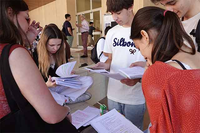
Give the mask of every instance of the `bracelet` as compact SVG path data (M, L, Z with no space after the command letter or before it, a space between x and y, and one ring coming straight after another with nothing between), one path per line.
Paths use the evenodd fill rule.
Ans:
M67 116L70 114L70 111L68 111Z
M70 113L70 108L65 104L62 105L67 108L68 108L68 110L67 117Z

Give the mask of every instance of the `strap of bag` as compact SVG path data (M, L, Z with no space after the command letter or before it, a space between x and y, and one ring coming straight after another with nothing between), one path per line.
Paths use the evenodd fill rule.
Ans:
M0 63L0 69L2 80L2 82L4 89L7 100L12 113L16 112L17 110L21 109L26 105L28 104L27 100L24 98L19 89L17 85L11 72L10 66L9 63L9 53L10 49L12 46L12 44L9 44L5 46L4 47L1 54Z

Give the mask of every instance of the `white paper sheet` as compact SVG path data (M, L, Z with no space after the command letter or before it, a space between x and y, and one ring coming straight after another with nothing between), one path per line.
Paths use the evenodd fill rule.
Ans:
M93 107L88 106L88 107L83 110L83 112L90 113L91 113L95 115L96 115L92 120L100 116L100 109ZM87 126L90 125L90 121L88 122L83 125L83 126Z
M144 133L134 125L127 119L118 112L117 110L113 109L105 114L91 121L91 124L95 130L99 133Z
M118 73L111 73L107 71L104 69L93 70L93 69L86 67L85 68L85 69L90 71L93 72L98 73L107 77L114 78L112 79L120 80L125 79L125 77Z
M57 68L56 73L58 76L63 77L73 77L78 75L71 75L71 73L76 63L76 61L72 61L74 62L69 62L62 65Z
M50 88L49 89L52 95L58 104L63 105L64 101L65 101L66 97L67 96L71 98L71 100L75 101L77 97L78 98L81 95L86 92L87 88L88 90L91 85L92 85L93 81L91 77L87 76L82 76L84 77L79 77L80 81L83 83L81 87L81 89L77 90L78 89L73 89L68 87L62 86L58 86Z
M119 69L119 73L125 77L129 78L130 79L142 78L143 75L145 71L145 68L137 66L129 68L125 68Z
M94 115L96 114L91 113L87 113L80 110L78 110L72 114L72 123L76 128L77 129L81 127L83 125L89 121L96 116Z

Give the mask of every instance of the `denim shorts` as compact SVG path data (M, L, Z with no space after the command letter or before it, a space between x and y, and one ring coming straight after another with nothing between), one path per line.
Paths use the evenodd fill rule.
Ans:
M115 109L121 113L122 114L136 126L140 129L143 130L143 122L144 114L146 109L146 105L145 104L133 105L128 104L124 104L110 100L109 98L108 101L108 109L110 110Z

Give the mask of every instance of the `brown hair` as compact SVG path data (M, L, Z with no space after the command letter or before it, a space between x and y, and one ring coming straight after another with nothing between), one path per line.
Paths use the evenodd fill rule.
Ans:
M25 11L29 10L27 4L22 0L0 0L0 43L18 44L25 46L23 38L27 39L26 35L25 34L21 28L18 22L18 19L16 19L17 23L17 26L14 24L12 20L10 20L9 15L8 17L7 11L9 7L12 8L13 12L13 16L14 15L18 16L16 15L21 11ZM27 40L26 42L28 42ZM23 36L25 37L22 37Z
M57 38L62 40L61 45L57 52L53 55L55 60L56 66L59 66L65 63L66 63L65 51L64 46L63 37L62 33L58 27L54 24L50 24L46 26L45 27L41 35L41 38L37 46L38 59L38 63L39 69L44 77L47 78L48 78L48 71L50 67L50 55L47 49L48 41L51 39L55 39Z
M162 0L151 0L152 3L157 4Z
M155 61L162 61L164 62L171 59L173 56L181 50L182 51L189 54L195 54L196 52L195 46L192 40L189 36L185 31L182 25L178 16L174 13L170 11L165 12L166 11L162 9L157 7L144 7L137 12L133 20L131 28L131 34L130 38L134 40L135 39L142 39L141 30L145 30L148 34L150 37L150 42L154 41L154 44L152 50L152 63L155 63ZM181 49L181 47L186 44L184 44L184 40L185 40L190 44L192 51L193 52L187 52ZM156 37L153 38L150 34L150 30L155 30L157 33Z
M115 12L122 11L120 10L131 8L129 7L133 6L134 0L107 0L106 4L107 6L107 12Z

